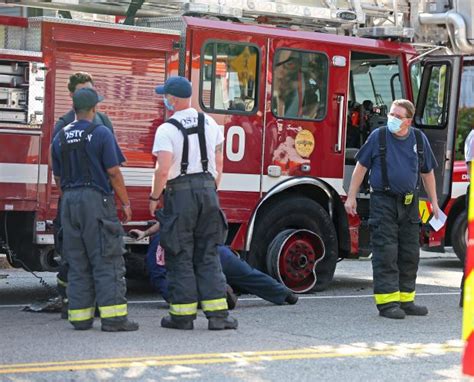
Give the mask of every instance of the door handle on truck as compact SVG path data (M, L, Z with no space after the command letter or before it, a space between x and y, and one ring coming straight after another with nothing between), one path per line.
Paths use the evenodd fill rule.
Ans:
M337 142L334 147L334 151L337 152L341 152L342 150L342 138L344 123L344 111L345 99L344 95L337 95L336 98L338 106L338 131Z

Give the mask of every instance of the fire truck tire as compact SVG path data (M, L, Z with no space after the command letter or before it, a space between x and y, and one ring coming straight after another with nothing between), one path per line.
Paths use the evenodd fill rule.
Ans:
M53 272L58 272L60 267L59 260L59 256L51 245L43 248L39 249L39 258L42 271Z
M451 242L455 253L461 262L464 263L465 259L466 249L466 243L467 221L467 215L466 211L462 211L456 218L453 223L451 233Z
M336 230L328 214L321 205L309 198L302 196L296 196L279 200L265 209L262 216L257 219L256 226L250 250L249 260L250 264L270 274L276 273L267 267L268 263L275 264L276 259L267 259L267 256L278 256L278 254L267 252L273 242L273 247L279 248L274 241L279 235L288 230L306 230L315 234L322 239L325 249L324 258L316 264L316 283L313 290L321 291L327 288L333 278L338 258L338 246ZM300 286L294 283L286 286L297 292L305 290L309 281L305 275L298 275L302 281ZM284 273L281 275L281 279L288 278ZM308 239L309 242L314 239Z
M315 286L317 279L315 271L317 268L317 263L323 259L325 254L325 246L320 236L313 232L306 229L289 229L279 233L271 243L268 249L266 260L267 262L267 269L270 275L285 285L291 290L296 293L304 293L312 290Z

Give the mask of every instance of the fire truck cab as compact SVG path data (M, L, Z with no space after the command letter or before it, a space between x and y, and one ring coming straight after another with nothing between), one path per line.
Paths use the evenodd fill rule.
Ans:
M381 8L376 1L372 7L351 0L343 10L334 7L278 2L236 2L226 7L216 1L182 3L181 16L142 17L136 9L135 26L51 18L20 19L3 17L4 45L0 52L1 87L0 122L0 237L13 265L36 270L54 270L56 266L51 223L56 213L58 195L48 162L48 155L54 121L71 108L67 86L67 76L76 71L87 71L93 75L96 88L106 97L101 108L112 120L118 141L128 161L122 171L131 197L134 216L131 226L145 225L150 218L147 207L154 164L151 149L156 129L167 117L161 99L153 94L154 86L169 76L181 74L193 82L192 106L211 115L225 132L224 173L219 192L222 207L229 222L228 244L239 251L253 265L269 273L295 292L325 289L332 280L338 259L368 255L370 251L367 220L370 194L366 185L359 192L359 217L352 218L346 215L343 204L355 163L354 155L371 132L384 124L392 101L400 97L418 101L414 123L426 133L440 165L436 170L437 190L441 205L450 197L456 118L462 57L454 54L471 47L462 34L452 41L445 35L449 51L437 41L424 42L422 54L411 43L415 38L407 20L413 17L425 34L415 37L420 41L429 37L429 25L438 25L441 12L423 8L414 18L400 2L386 1ZM131 252L140 252L139 244L128 240ZM474 13L474 7L466 1L463 11ZM382 17L388 24L375 22Z

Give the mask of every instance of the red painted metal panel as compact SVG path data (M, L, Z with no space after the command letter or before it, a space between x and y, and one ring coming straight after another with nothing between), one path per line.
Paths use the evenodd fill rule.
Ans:
M377 50L381 49L386 50L388 54L404 52L409 52L416 54L414 47L409 44L374 39L342 36L341 35L320 33L308 31L299 31L288 29L262 25L244 25L240 23L232 23L225 21L220 21L191 17L183 17L188 27L195 30L200 29L212 30L215 36L220 38L223 31L231 33L236 33L245 36L261 36L267 38L285 38L293 40L304 40L316 42L317 41L325 45L338 45L347 49Z
M21 27L24 28L28 27L28 20L27 18L11 16L0 16L0 25L11 26Z
M25 200L37 200L38 187L41 137L37 135L28 135L24 134L18 135L4 132L0 128L0 200L20 201Z
M465 162L463 161L455 161L454 164L453 173L453 177L452 181L455 182L466 182L466 184L469 180L467 173L467 166Z
M271 110L267 110L266 143L265 148L264 169L273 164L279 165L285 175L308 175L325 178L343 178L344 162L344 148L336 152L335 147L338 140L338 128L340 107L344 108L344 115L342 121L346 121L346 108L348 97L349 64L344 67L336 67L330 64L331 57L338 56L346 57L347 64L350 60L350 51L345 47L318 44L314 41L304 41L285 38L278 39L274 38L270 44L269 73L276 73L275 62L275 56L280 49L285 50L316 53L328 60L327 95L326 107L327 111L322 119L317 120L282 118L276 117ZM314 140L314 149L310 155L303 158L298 154L294 143L298 132L304 129L309 131ZM277 82L270 77L268 83L267 103L271 105L273 88ZM311 167L310 173L301 172L302 163L309 163ZM337 97L343 95L345 100L343 104L338 104ZM344 123L341 137L345 137L345 123ZM316 79L321 82L327 81L325 77ZM282 165L279 158L283 153L284 159ZM325 93L322 97L326 99Z
M71 52L58 51L56 55L55 101L54 116L56 120L71 108L71 100L67 85L70 74L79 71L85 71L93 75L95 87L106 98L99 106L100 111L105 112L111 119L118 142L127 159L127 167L150 168L154 167L154 159L151 153L156 127L163 122L163 107L161 99L155 95L154 90L156 84L164 82L165 77L166 55L159 53L138 55L133 57L123 57L108 54ZM148 196L151 185L151 175L149 184L143 184L137 187L126 187L129 191L134 213L134 220L148 220L152 219L148 212Z
M245 149L242 159L238 161L231 161L226 154L224 158L224 174L261 174L263 137L263 116L265 105L266 57L267 39L263 36L250 36L240 32L239 34L221 29L217 35L215 30L201 30L188 36L188 41L192 41L191 50L190 63L186 71L191 73L191 82L195 84L192 99L193 107L200 110L199 93L200 72L202 47L209 40L215 40L250 44L259 50L259 60L257 64L257 72L259 84L257 89L259 102L257 112L249 115L209 113L216 121L220 125L224 126L224 134L228 140L227 133L232 126L238 126L242 128L245 138ZM260 198L259 190L255 189L256 192L231 191L219 192L222 207L225 212L229 222L239 223L248 221ZM232 150L236 152L236 139L234 139ZM207 99L210 95L204 91L203 98ZM260 185L257 179L256 188Z
M139 32L126 30L99 28L87 26L82 26L56 23L52 27L52 40L56 42L78 44L117 47L123 49L134 49L158 51L166 52L172 50L173 41L179 39L179 36L173 35L165 35L154 33Z
M55 111L55 121L72 107L69 91L67 87L68 79L71 74L78 71L84 71L89 73L93 76L95 85L99 93L106 97L99 107L100 111L105 112L110 118L113 124L117 139L127 158L127 165L135 167L152 167L153 163L151 152L156 127L163 119L163 108L161 102L154 92L154 86L164 81L165 71L165 58L164 54L158 54L154 57L141 57L133 58L81 53L58 52L56 58Z
M0 150L0 162L11 163L19 163L38 164L39 154L40 137L37 135L33 136L29 135L17 135L8 133L4 133L0 128L0 139L2 150Z

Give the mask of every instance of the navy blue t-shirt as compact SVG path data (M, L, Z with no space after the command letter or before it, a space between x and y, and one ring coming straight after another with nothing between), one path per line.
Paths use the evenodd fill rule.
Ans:
M110 184L107 169L120 165L120 156L121 152L114 136L106 126L102 125L98 125L89 136L86 140L85 148L89 159L92 186L105 194L112 194L112 188ZM82 175L80 164L80 158L77 151L70 152L70 172L71 182L67 184L64 178L61 178L61 189L80 187L84 186L85 182ZM85 129L90 126L91 122L84 120L79 120L67 125L63 130L66 134L66 138L68 142L79 140ZM62 173L61 152L61 146L60 133L56 135L53 141L52 157L53 161L53 172L55 176L60 177Z
M414 191L416 187L418 178L418 158L415 133L412 127L410 130L409 135L403 138L397 137L389 132L387 128L386 152L387 174L391 191L395 193L403 194ZM381 167L381 160L379 150L379 137L380 129L376 129L370 135L365 143L357 153L356 158L360 164L370 170L369 179L370 184L373 190L379 191L383 190L383 185ZM424 145L424 162L420 172L424 173L428 173L433 169L437 167L437 163L428 140L424 133L422 134Z
M61 117L55 124L52 136L51 143L53 142L57 134L66 126L70 124L75 121L76 116L74 110L70 110L70 111ZM114 134L113 126L110 120L105 113L97 112L94 117L93 123L97 125L104 125L111 130L112 134ZM123 154L121 150L119 150L119 158L121 164L127 161Z

